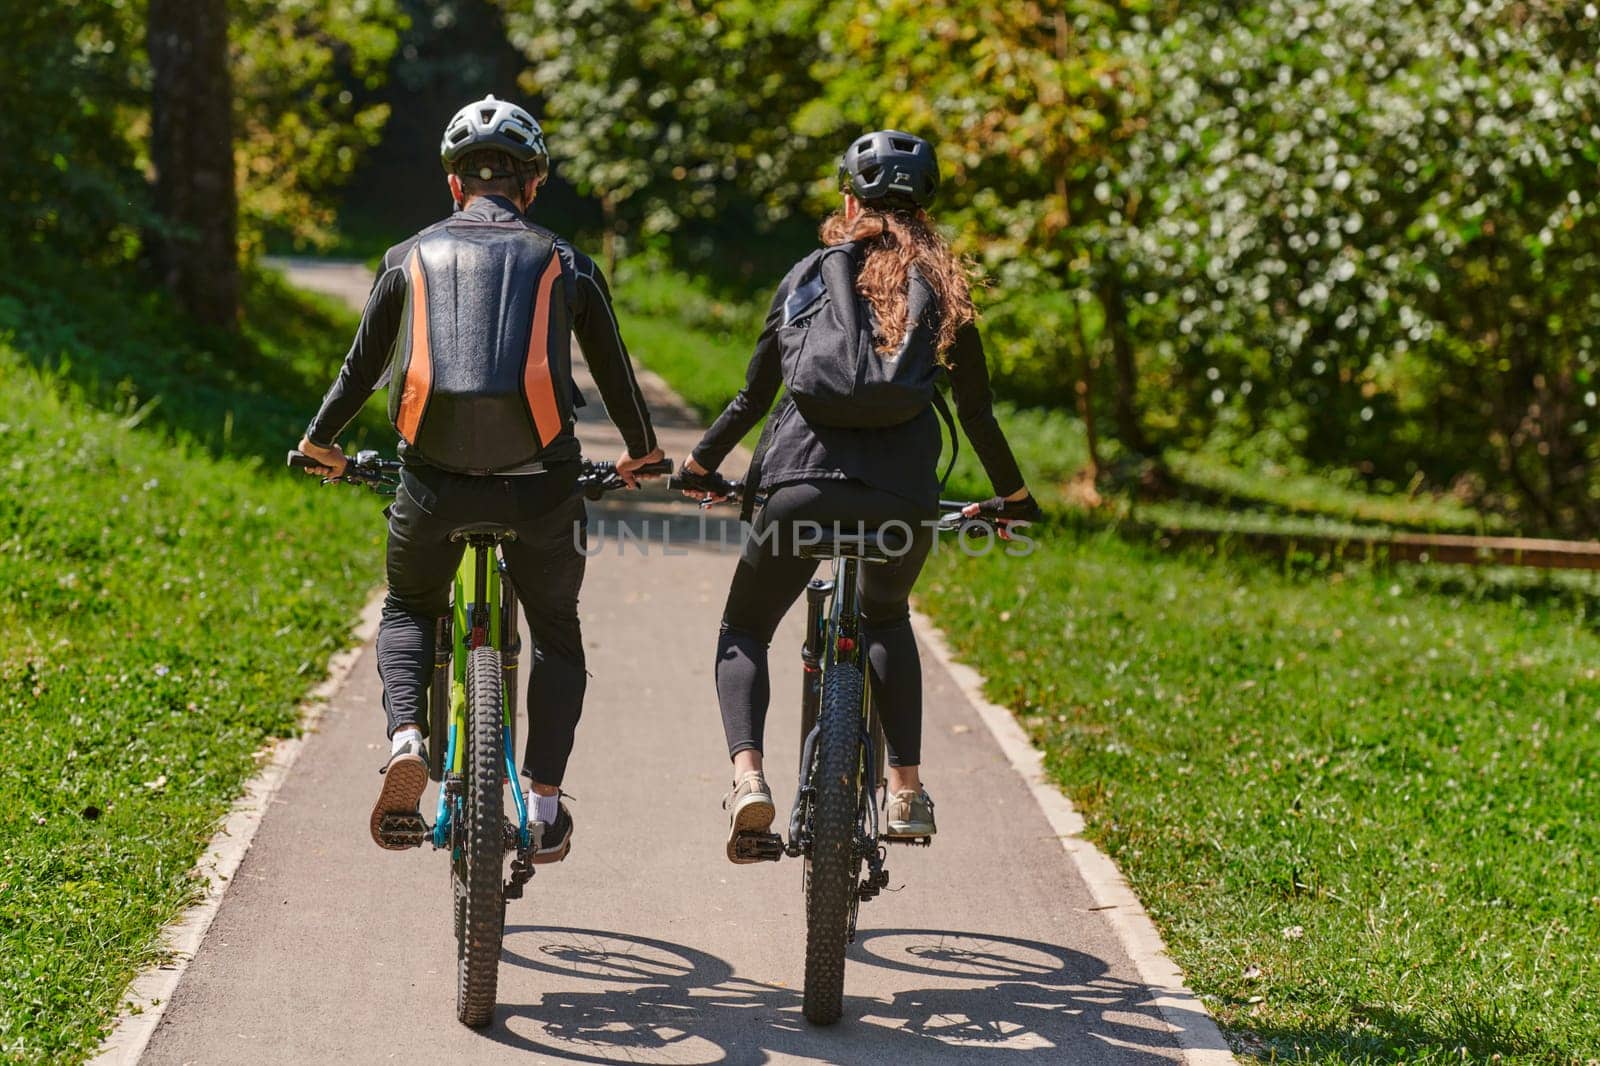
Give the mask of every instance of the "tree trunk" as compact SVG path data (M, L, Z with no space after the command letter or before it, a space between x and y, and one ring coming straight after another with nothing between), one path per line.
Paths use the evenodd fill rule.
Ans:
M1141 456L1150 456L1152 449L1142 427L1137 404L1138 376L1136 358L1128 331L1126 301L1120 280L1108 273L1101 281L1098 293L1104 314L1105 332L1110 342L1116 371L1116 389L1114 397L1114 412L1119 440L1127 449Z
M1085 426L1088 463L1094 480L1098 481L1102 468L1099 452L1098 435L1092 386L1098 361L1092 356L1085 352L1080 378L1075 387L1079 412Z
M237 210L231 129L232 92L228 63L227 0L149 0L146 41L153 73L151 154L156 174L155 201L162 228L156 239L155 259L163 282L187 312L201 321L235 329L239 315L240 281L237 257Z
M1101 501L1096 487L1102 471L1099 448L1099 438L1094 406L1093 383L1099 363L1084 327L1082 314L1078 313L1077 319L1081 349L1078 378L1074 385L1077 409L1084 424L1088 456L1086 466L1078 475L1078 484L1071 487L1070 494L1089 507L1097 507Z
M615 201L609 193L605 193L600 196L603 219L603 233L602 248L606 266L606 276L614 281L617 264L617 243L616 230L617 222Z

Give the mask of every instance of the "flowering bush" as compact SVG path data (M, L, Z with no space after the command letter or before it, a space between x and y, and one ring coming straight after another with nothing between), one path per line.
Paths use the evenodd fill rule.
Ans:
M1469 473L1518 499L1535 525L1594 531L1600 524L1594 499L1597 338L1600 333L1600 64L1600 19L1595 6L1467 0L1395 5L1363 0L1273 0L1243 8L1220 2L1189 7L1161 31L1126 36L1151 73L1145 122L1115 173L1106 167L1097 193L1113 210L1104 245L1147 307L1148 343L1173 365L1189 430L1240 435L1275 428L1287 448L1318 462L1362 461L1381 473L1442 479Z

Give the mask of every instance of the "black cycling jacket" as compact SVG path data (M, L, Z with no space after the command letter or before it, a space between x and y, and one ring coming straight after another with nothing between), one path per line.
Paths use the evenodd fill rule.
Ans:
M761 469L762 488L815 479L854 479L917 502L931 510L939 497L938 464L942 444L941 425L932 407L907 423L891 427L866 429L817 426L807 422L791 402L784 401L771 415L777 420ZM948 355L949 377L958 419L998 495L1009 495L1024 487L1023 477L995 417L983 346L977 327L970 323L958 331ZM796 281L821 251L802 260L780 284L748 368L746 383L694 449L693 459L712 471L769 410L783 381L778 331L785 321L785 305Z
M573 330L612 421L616 424L632 457L641 457L657 447L652 424L614 315L606 280L592 259L561 238L528 221L508 199L497 196L476 198L461 211L387 250L353 342L340 371L305 435L314 444L328 446L334 443L373 392L382 385L404 319L408 282L404 265L416 241L452 221L516 222L551 236L561 259ZM544 447L540 460L547 462L578 459L581 453L577 438L566 430Z

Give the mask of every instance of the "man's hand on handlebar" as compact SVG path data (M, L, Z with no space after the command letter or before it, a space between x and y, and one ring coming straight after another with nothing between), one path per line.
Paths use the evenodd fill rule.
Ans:
M659 447L642 457L632 458L625 450L615 463L616 475L631 489L638 489L640 477L648 477L661 476L658 474L642 474L636 473L642 468L660 462L665 456Z
M336 443L330 447L318 446L303 436L298 445L298 450L321 465L304 467L305 472L310 475L336 479L344 475L348 463L348 459L340 446Z

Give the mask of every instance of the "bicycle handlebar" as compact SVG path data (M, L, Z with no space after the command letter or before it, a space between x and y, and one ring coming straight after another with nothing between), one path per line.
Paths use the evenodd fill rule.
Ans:
M382 458L377 451L366 450L348 460L344 473L336 478L323 478L324 483L341 482L361 485L381 494L392 494L399 482L398 474L403 464L399 460ZM598 500L606 493L627 487L618 473L614 462L583 459L577 489L590 500ZM636 476L649 477L671 474L673 467L672 459L663 459L644 466L633 472ZM297 450L290 450L287 457L289 468L307 470L322 466L320 462Z
M324 484L337 481L361 485L380 493L391 493L399 484L398 473L402 464L397 460L385 460L374 450L363 450L347 460L344 473L336 478L323 478ZM289 450L286 463L290 468L307 470L326 465L297 450Z
M696 474L685 469L669 477L668 488L673 490L706 492L715 497L720 497L729 501L736 501L742 498L743 482L732 482L716 472Z
M599 500L605 493L628 487L617 472L615 463L608 461L591 461L584 458L582 470L578 480L579 489L589 500ZM634 476L643 477L670 475L674 465L671 459L664 458L638 468L633 472Z
M690 492L701 492L710 494L698 504L703 508L711 506L716 502L740 502L744 491L744 482L733 482L715 472L696 474L686 470L681 470L667 481L669 489ZM1006 523L991 516L965 514L965 510L973 505L974 501L942 500L938 502L939 517L937 527L940 532L999 534ZM764 497L757 496L757 503L764 502Z

